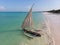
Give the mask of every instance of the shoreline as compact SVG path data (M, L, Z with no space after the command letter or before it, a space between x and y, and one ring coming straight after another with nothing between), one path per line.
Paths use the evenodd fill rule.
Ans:
M50 22L46 24L49 24L50 29L52 36L54 40L55 45L59 45L60 43L59 44L60 40L60 34L59 36L60 32L60 20L59 22L60 18L60 15L54 14L47 13L49 14L45 13L44 13L46 18L48 19L46 20Z
M47 26L47 29L43 29L42 35L43 33L42 37L36 37L30 40L28 39L24 41L26 42L22 42L22 45L38 45L36 44L41 45L55 45L54 39L51 34L51 31L49 25L50 27L49 22L48 23L46 19L45 22L46 25L44 26ZM47 17L46 15L45 17ZM21 45L21 44L20 43L20 45Z

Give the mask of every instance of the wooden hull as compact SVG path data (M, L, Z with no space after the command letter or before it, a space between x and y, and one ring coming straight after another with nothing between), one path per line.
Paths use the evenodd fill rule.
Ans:
M29 31L25 29L23 29L25 34L26 35L30 37L41 37L41 34L31 31Z

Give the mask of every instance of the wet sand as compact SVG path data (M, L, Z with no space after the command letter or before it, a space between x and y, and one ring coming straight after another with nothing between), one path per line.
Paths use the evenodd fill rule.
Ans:
M19 44L20 45L48 45L48 38L46 34L45 34L40 37L34 37L33 39L29 38L31 39L27 38L25 38L27 39L23 41L26 41Z
M48 34L50 32L46 30L48 30L49 29L45 30L41 30L40 35L41 33L41 37L34 37L32 40L30 37L30 40L27 36L26 39L27 40L23 40L25 41L19 44L20 45L53 45L52 39L50 38L51 36L52 35ZM47 33L45 32L49 32L48 33ZM25 34L25 36L26 36L26 35Z
M47 23L49 26L48 26L50 29L52 36L54 40L54 42L55 44L53 45L60 45L60 15L58 14L56 14L44 13L45 17L46 17Z

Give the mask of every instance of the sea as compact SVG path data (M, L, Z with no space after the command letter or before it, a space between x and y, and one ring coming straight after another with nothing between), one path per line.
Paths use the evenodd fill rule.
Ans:
M29 12L0 12L0 45L21 45L22 41L23 43L26 42L27 38L24 34L22 29L21 26L24 20L28 13ZM35 28L40 28L41 27L43 22L44 22L44 16L42 12L34 12L32 13L33 19L33 20Z

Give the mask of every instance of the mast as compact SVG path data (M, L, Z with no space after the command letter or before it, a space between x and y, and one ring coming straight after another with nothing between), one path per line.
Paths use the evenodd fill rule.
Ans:
M32 10L33 4L29 11L22 25L22 29L29 28L31 28L33 26L32 15Z

